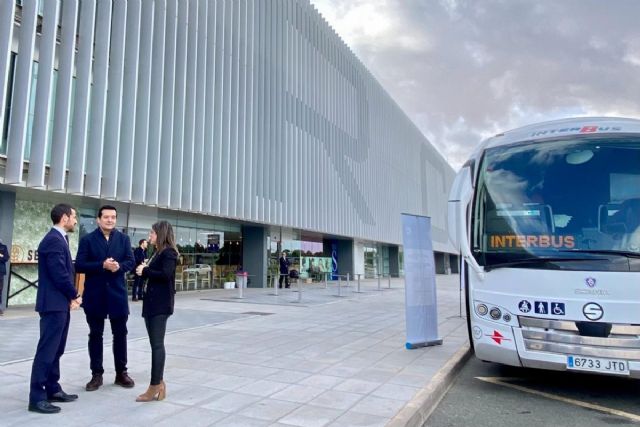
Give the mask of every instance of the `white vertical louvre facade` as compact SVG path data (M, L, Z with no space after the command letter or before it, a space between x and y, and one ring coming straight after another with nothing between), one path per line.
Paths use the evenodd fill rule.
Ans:
M15 2L0 1L0 126L4 134L0 148L0 183L128 202L380 242L401 243L401 212L432 216L436 250L446 250L446 193L455 173L307 0L23 0Z

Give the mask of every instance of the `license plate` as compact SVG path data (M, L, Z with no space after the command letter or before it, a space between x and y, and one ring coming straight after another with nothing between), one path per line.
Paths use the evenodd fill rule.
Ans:
M629 375L628 362L623 360L578 356L571 355L567 357L567 367L568 369L611 374L625 375Z

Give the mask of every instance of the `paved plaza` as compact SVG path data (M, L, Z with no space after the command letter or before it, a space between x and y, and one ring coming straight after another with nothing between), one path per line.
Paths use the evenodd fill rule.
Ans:
M210 290L179 293L176 298L176 314L169 319L166 341L167 361L165 376L168 397L162 402L136 403L135 397L147 389L150 372L150 352L139 303L132 303L129 323L129 373L136 382L136 388L126 389L113 385L114 369L109 340L105 338L105 385L96 392L85 392L84 385L90 379L89 362L86 345L88 331L82 311L73 312L66 354L61 359L62 383L65 392L80 394L77 402L61 404L62 413L53 415L40 415L27 412L30 368L38 336L38 318L31 308L10 308L0 322L0 376L0 410L3 425L38 426L164 426L369 426L404 425L408 414L427 403L435 380L442 376L442 368L468 345L465 320L460 317L458 276L437 276L439 333L444 342L442 346L405 350L404 283L401 278L382 282L380 292L376 280L362 281L360 294L353 282L338 293L337 285L305 285L300 299L295 289L281 290L276 297L271 289L246 289L241 300L236 290Z

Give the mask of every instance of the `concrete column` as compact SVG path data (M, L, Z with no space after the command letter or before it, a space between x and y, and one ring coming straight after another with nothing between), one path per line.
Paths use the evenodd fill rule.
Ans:
M353 257L354 251L354 244L353 240L338 240L338 254L340 262L339 261L338 272L341 275L346 275L348 272L353 279L354 275L354 261Z
M443 254L444 258L444 274L451 274L452 270L451 265L451 258L449 253L445 253Z
M257 288L265 286L267 278L267 240L268 234L266 228L261 226L242 226L243 254L243 260L242 262L243 268L249 275L250 282L248 287Z
M400 277L399 258L399 250L398 246L388 246L389 260L389 274L393 277Z
M8 248L11 252L13 231L16 194L12 192L0 191L0 212L3 212L0 216L0 239ZM3 277L2 302L1 306L2 310L6 309L10 274L10 261L6 263L7 274Z
M354 240L338 239L325 239L323 242L323 250L326 255L331 256L334 249L336 250L336 258L338 267L337 274L340 275L345 275L349 273L351 277L354 277Z
M448 253L434 252L435 262L435 269L437 274L450 274L451 272L450 262Z

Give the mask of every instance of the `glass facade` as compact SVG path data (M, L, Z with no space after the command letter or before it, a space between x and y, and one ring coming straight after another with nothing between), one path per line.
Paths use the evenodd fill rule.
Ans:
M0 155L6 155L10 120L11 118L11 102L14 89L14 84L16 54L12 52L10 56L9 73L8 77L6 102L3 111L4 117L2 135L0 142ZM45 163L48 165L51 161L51 151L53 136L53 129L55 113L55 104L58 75L58 71L54 69L51 84L50 111L45 153ZM25 145L24 159L29 161L31 154L31 147L33 128L35 117L36 98L37 90L31 90L29 98L28 117L26 138ZM39 66L38 62L34 61L32 70L31 87L36 88L38 84ZM72 100L75 93L76 82L75 78L72 79ZM68 139L71 138L73 126L70 120L69 125ZM71 148L71 144L67 144L67 162L69 158ZM73 110L75 103L71 102L71 116L73 116Z
M178 278L182 277L182 283L178 280L178 289L194 289L222 287L224 281L231 280L242 263L242 237L240 224L225 220L160 210L154 220L145 217L148 226L140 227L129 224L140 224L141 220L131 213L128 206L115 202L118 213L118 228L130 237L132 248L137 247L140 239L147 239L152 223L156 220L167 220L173 225L180 255L178 270ZM41 239L51 226L50 211L55 202L35 200L25 197L16 200L11 252L11 281L8 301L10 305L35 304L37 279L37 248ZM96 218L99 206L96 200L84 199L80 202L71 202L76 206L78 213L78 226L75 233L70 233L70 245L72 256L76 256L79 239L97 228Z

